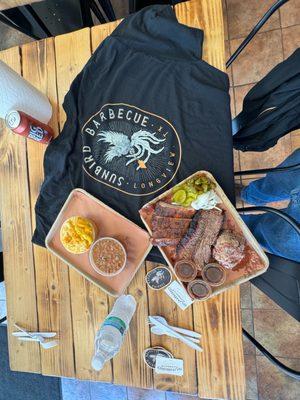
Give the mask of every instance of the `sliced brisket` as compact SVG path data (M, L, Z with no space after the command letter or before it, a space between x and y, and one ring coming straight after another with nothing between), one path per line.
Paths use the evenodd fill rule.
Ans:
M203 268L205 264L209 263L212 253L212 246L216 241L222 226L223 222L223 214L218 210L213 209L209 216L206 213L203 217L203 223L206 226L203 237L199 242L193 256L193 259L199 269Z
M223 216L222 211L215 209L203 210L196 213L185 236L181 239L177 246L177 259L190 259L194 261L200 270L206 263L208 263L211 257L211 246L214 244L221 229L223 221Z
M192 257L196 248L199 238L203 237L204 229L204 225L202 222L201 211L198 211L195 215L191 222L191 223L187 232L183 237L178 244L177 249L177 255L179 259L192 259Z

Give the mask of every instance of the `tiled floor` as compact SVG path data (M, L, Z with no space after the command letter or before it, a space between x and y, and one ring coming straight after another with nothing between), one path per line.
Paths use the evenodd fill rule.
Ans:
M243 99L248 91L277 64L289 56L300 44L300 0L291 0L276 12L228 71L230 78L231 86L230 93L232 97L231 103L233 117L241 111ZM300 369L300 331L299 324L250 283L241 285L241 302L243 326L251 333L274 355L280 357L281 361L293 368ZM244 340L245 361L247 384L246 400L298 400L300 396L300 383L281 374L265 357L260 355L249 341ZM62 379L62 387L64 400L100 400L109 398L116 400L191 400L193 397L155 391L140 390L93 382L78 381L70 379ZM225 21L227 59L236 48L266 10L273 4L275 0L223 0L223 6ZM261 154L259 158L252 152L244 154L235 153L235 169L261 168L276 165L288 156L293 149L300 147L300 130L286 136L272 149ZM27 37L0 26L0 49L28 41ZM5 311L5 296L4 289L0 285L0 317Z
M234 62L230 71L233 117L241 111L243 98L256 82L262 78L277 64L285 59L300 45L300 0L291 0L278 11L277 11L241 55ZM288 365L300 369L300 326L293 318L289 316L265 295L251 284L247 283L241 286L242 305L242 319L244 328L254 335L270 352L276 356L281 357L281 361ZM300 398L300 384L282 374L264 357L259 354L248 340L244 340L244 345L247 387L247 400L295 400ZM226 38L227 58L233 52L268 8L273 4L275 0L253 0L249 1L239 0L223 0L226 29ZM276 147L257 156L253 152L235 154L235 165L242 170L275 166L283 160L296 148L300 147L300 131L291 134L280 140Z
M198 399L197 397L193 396L176 395L175 393L150 390L138 389L102 383L85 381L63 378L62 381L62 390L63 400L105 400L109 399L116 400L189 400Z

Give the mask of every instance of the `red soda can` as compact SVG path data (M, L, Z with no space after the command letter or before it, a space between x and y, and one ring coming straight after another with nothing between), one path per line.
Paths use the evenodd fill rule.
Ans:
M53 137L53 130L47 125L40 122L36 120L30 116L20 111L15 110L11 110L6 114L5 120L7 127L11 129L15 133L41 143L48 144Z

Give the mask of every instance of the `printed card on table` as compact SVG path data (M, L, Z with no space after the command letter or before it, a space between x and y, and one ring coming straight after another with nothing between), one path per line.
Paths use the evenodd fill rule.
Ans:
M192 299L190 297L187 293L185 289L175 280L165 289L166 294L183 310L184 310L193 303Z

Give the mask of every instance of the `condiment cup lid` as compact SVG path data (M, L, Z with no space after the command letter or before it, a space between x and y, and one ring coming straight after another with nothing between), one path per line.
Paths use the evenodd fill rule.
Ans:
M202 279L210 285L213 286L218 286L222 285L225 281L226 277L226 271L224 267L217 263L210 263L206 265L205 265L203 269L202 270ZM209 276L209 275L209 271L211 271L211 280Z
M196 280L190 282L187 287L187 290L189 294L193 299L198 300L204 300L210 297L212 290L209 284L206 282L200 279L196 279ZM196 290L198 291L199 295L197 295ZM204 294L202 296L201 292L202 293Z
M180 280L180 281L184 282L188 282L192 281L196 278L198 271L197 266L190 260L180 260L175 263L174 267L175 273ZM186 270L190 267L191 272L189 276L187 275L188 271ZM184 272L184 267L185 265L187 266ZM186 274L183 273L186 272Z
M102 237L95 241L91 247L89 251L89 260L91 265L95 271L101 275L109 277L112 277L117 275L121 272L122 272L125 267L127 260L127 254L125 249L122 243L118 240L112 237ZM93 257L93 250L97 243L98 243L105 240L111 240L119 244L123 251L124 255L125 256L123 265L115 272L111 273L107 273L103 271L100 270L95 264Z

